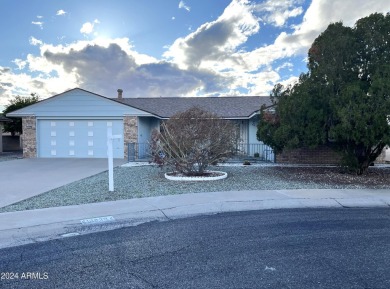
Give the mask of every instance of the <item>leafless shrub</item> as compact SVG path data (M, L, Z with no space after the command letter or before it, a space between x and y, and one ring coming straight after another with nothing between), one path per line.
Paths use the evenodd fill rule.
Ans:
M152 161L161 166L169 166L175 171L183 174L187 176L195 176L204 175L206 169L210 164L214 164L224 160L232 155L237 143L239 134L237 128L232 121L222 119L215 114L209 112L194 106L193 108L173 116L168 120L163 122L159 130L154 130L152 133L151 145Z

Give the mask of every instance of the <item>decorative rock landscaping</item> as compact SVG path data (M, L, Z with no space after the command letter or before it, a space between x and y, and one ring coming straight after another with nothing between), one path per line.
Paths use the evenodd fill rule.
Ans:
M191 193L227 191L259 190L308 189L360 189L364 188L381 189L390 189L390 167L371 167L367 175L359 176L340 173L338 167L305 167L270 165L257 165L245 166L241 165L231 166L218 166L211 169L216 170L222 169L228 174L227 178L213 182L199 182L195 181L175 182L168 180L164 177L165 172L154 166L126 167L119 167L114 169L115 192L108 192L108 172L101 173L50 191L38 196L0 209L0 212L23 210L101 202L144 197Z

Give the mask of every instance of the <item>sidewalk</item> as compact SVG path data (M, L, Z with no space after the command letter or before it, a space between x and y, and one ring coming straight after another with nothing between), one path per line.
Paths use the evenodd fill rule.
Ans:
M162 196L72 206L4 213L0 213L0 248L78 235L102 230L106 230L135 225L155 220L159 221L182 218L193 216L226 212L286 208L333 208L390 207L390 190L377 190L363 189L359 190L343 189L338 190L330 189L317 190L304 189L300 190L272 190L238 191L203 193Z

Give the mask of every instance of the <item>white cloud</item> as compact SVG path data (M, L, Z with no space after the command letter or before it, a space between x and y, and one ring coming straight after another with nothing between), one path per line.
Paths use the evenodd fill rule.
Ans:
M271 46L280 52L284 50L288 56L293 55L305 55L316 37L325 30L330 23L342 21L344 25L353 26L358 19L368 16L373 13L377 12L382 13L387 13L390 9L390 2L386 0L379 0L374 2L362 0L353 0L331 1L313 0L306 12L302 23L296 26L294 32L290 34L284 32L279 35ZM355 8L359 6L359 10Z
M344 25L353 26L358 19L365 17L375 12L385 13L390 10L390 2L386 0L379 0L375 2L371 2L363 0L353 0L331 1L313 0L304 16L303 22L294 28L294 32L290 33L283 32L275 39L274 43L245 53L237 53L237 57L242 61L241 65L249 70L253 70L259 67L264 67L271 66L277 60L281 60L296 56L305 56L312 43L319 34L324 31L331 22L343 21ZM297 76L293 76L286 80L278 80L289 82L296 80ZM276 66L275 71L278 71Z
M61 16L66 14L67 12L61 9L57 11L56 14L57 16Z
M291 71L293 67L293 64L290 62L286 62L276 68L275 71L279 72L280 70L284 69L288 68L287 69Z
M271 69L265 69L264 71L254 74L253 74L246 78L248 78L248 94L251 95L269 95L269 93L272 89L274 85L274 84L280 81L280 76L278 73Z
M80 32L84 34L88 34L92 33L94 25L92 24L94 23L89 22L87 22L83 24L81 30L80 28Z
M288 0L282 1L268 0L254 5L254 11L259 14L262 20L266 23L274 25L278 27L284 26L288 19L301 15L303 13L303 9L300 5L302 4L303 0Z
M390 10L390 2L384 0L380 0L369 6L364 0L323 1L319 0L313 0L310 6L306 12L302 23L296 26L294 32L290 33L282 32L276 38L274 43L246 52L236 52L233 56L238 60L239 66L235 67L236 70L240 70L239 65L243 70L254 71L258 68L272 66L276 60L281 60L296 56L305 56L309 48L317 36L326 29L331 22L343 21L344 25L353 25L359 19L377 11L380 12L386 12ZM273 69L278 72L278 66ZM279 1L271 2L276 5ZM346 14L345 11L351 11ZM355 9L358 5L359 9Z
M180 8L178 9L184 9L188 11L189 12L191 8L187 5L186 4L185 2L181 0L179 3L178 7Z
M293 85L299 81L299 77L297 76L290 76L289 78L279 82L281 84L285 87L288 87L289 85Z
M84 34L91 34L94 30L94 28L95 24L99 24L101 22L97 19L96 19L92 22L87 22L83 24L80 30L81 33Z
M242 48L250 36L257 34L261 37L259 22L263 22L279 27L284 27L290 19L303 14L302 0L293 0L279 1L269 0L259 4L252 1L240 0L233 0L217 20L202 25L194 32L182 38L177 39L164 54L165 58L175 63L184 69L194 68L211 70L218 75L234 79L227 88L230 91L246 91L250 93L262 93L269 92L277 81L287 83L297 80L297 76L291 76L287 79L281 79L279 73L283 69L293 71L294 67L292 63L287 61L292 57L303 57L316 37L332 22L343 20L345 25L352 25L360 18L367 16L375 11L386 12L390 10L390 2L383 0L379 0L371 6L365 0L357 0L329 1L313 0L309 8L304 15L303 22L293 27L293 33L282 32L275 38L274 43L246 51Z
M21 59L16 59L12 62L15 63L16 66L18 66L18 69L21 70L25 68L27 64L27 62Z
M44 17L40 15L37 15L38 20L39 19L42 19Z
M36 64L36 70L43 65L37 61L45 61L49 63L49 66L57 66L64 70L64 72L75 77L80 85L85 88L108 96L113 95L115 88L120 87L124 89L128 95L133 97L140 96L160 96L184 95L201 86L206 91L213 91L222 88L218 85L224 81L218 76L208 71L196 70L184 70L180 69L174 64L162 61L156 61L148 63L141 63L136 61L137 53L128 53L126 46L122 48L120 44L112 42L105 46L90 42L90 43L85 42L78 45L73 45L65 47L59 47L47 46L46 48L42 47L43 55L38 59L32 59Z
M8 68L4 67L0 67L0 105L6 105L11 98L16 95L28 96L32 93L37 93L44 98L48 97L60 92L68 89L74 87L72 79L63 75L59 75L58 77L53 77L51 78L41 74L36 76L32 76L29 74L22 72L15 72Z
M54 45L42 43L39 47L41 52L39 56L29 54L25 60L18 59L13 63L30 71L29 74L14 72L9 68L0 73L0 83L11 83L8 87L2 86L0 94L0 104L4 102L4 97L16 94L27 95L34 91L44 98L63 91L73 87L81 87L108 96L115 96L115 92L118 87L124 88L127 97L152 96L184 96L201 91L205 93L214 93L222 90L232 81L225 77L218 75L211 71L196 69L183 70L173 63L158 60L149 56L141 54L135 51L126 37L122 39L97 39L89 41L80 41L66 45Z
M295 8L291 10L273 14L273 19L272 19L276 26L283 26L288 19L292 17L295 17L303 13L303 10L300 6L299 8Z
M234 52L237 47L246 42L249 36L253 35L259 31L259 26L258 19L251 13L248 1L242 0L233 0L231 4L227 7L222 15L215 21L203 24L194 32L183 38L179 38L171 45L169 50L164 53L165 58L172 60L182 68L189 67L201 67L202 64L208 61L219 61L228 58L231 53Z
M238 93L237 88L241 87L245 90L250 91L250 87L259 82L254 79L262 79L264 75L270 75L267 68L262 69L258 66L248 70L250 67L250 62L243 58L246 52L242 50L241 46L245 44L249 37L258 33L260 29L259 20L253 13L253 7L249 1L243 0L233 0L220 17L216 20L202 25L195 31L185 37L177 39L164 54L165 58L176 63L181 69L199 69L211 71L215 74L220 76L224 79L229 79L233 80L218 94L224 94L233 92ZM273 73L271 79L280 79L279 74ZM266 83L258 91L264 91L264 87L270 86Z
M29 43L34 46L38 46L43 44L44 43L40 40L35 38L36 37L31 36L29 40Z
M38 21L32 21L31 23L34 25L36 25L40 27L42 30L43 28L43 26L44 22Z

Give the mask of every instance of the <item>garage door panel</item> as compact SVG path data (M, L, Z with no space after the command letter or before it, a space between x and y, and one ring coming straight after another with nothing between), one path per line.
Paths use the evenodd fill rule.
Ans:
M119 134L123 136L123 124L121 120L38 120L38 144L39 157L76 157L83 158L88 157L99 158L103 158L107 157L107 127L112 126L113 130L113 134ZM123 139L114 142L114 157L119 158L123 158Z

